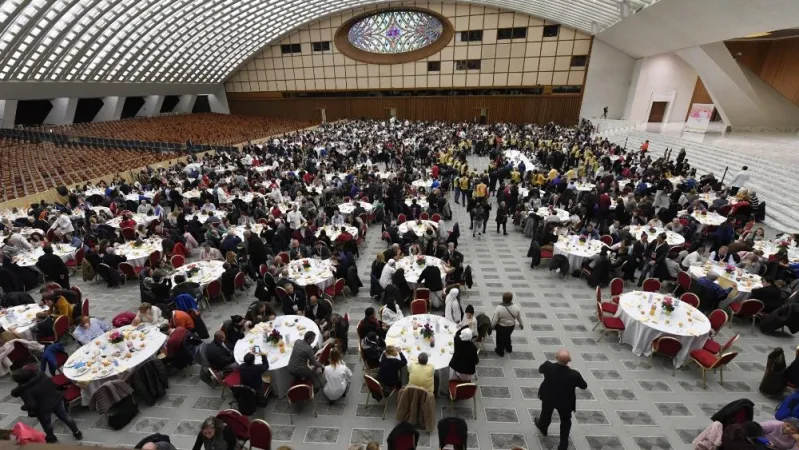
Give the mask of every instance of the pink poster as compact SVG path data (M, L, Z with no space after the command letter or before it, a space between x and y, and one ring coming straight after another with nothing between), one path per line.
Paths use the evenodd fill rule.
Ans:
M688 119L686 122L685 130L693 132L705 132L708 127L715 108L713 104L701 104L696 103L692 104Z

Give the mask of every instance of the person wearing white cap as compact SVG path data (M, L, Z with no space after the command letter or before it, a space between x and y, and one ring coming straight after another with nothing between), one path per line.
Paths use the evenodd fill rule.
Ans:
M467 382L471 380L476 371L476 367L479 361L476 345L472 342L473 334L469 327L462 327L456 333L454 337L454 351L449 366L450 370L449 377L450 380L457 380Z

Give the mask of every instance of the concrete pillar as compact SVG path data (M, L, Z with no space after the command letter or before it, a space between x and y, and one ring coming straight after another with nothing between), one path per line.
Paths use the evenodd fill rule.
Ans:
M111 96L103 98L103 106L92 120L93 122L114 121L121 120L121 115L124 105L126 97Z
M180 95L178 103L173 110L173 113L191 113L194 107L198 95Z
M44 124L55 125L61 125L72 124L74 121L75 110L78 102L78 98L56 98L51 100L52 108L50 112L43 122Z
M221 83L216 91L208 95L208 99L210 108L212 113L230 114L230 110L228 104L226 96L226 92L223 85Z
M160 115L160 110L163 104L164 96L158 95L151 95L144 97L145 101L143 105L136 115L138 117L152 117Z
M18 100L0 100L0 128L13 128L15 124L15 119Z

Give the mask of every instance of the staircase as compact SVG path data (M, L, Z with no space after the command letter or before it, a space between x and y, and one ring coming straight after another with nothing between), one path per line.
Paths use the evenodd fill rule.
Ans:
M638 148L646 140L650 140L649 151L656 156L662 156L667 148L671 148L674 158L682 147L686 149L686 158L691 166L697 169L697 176L712 172L719 180L724 173L725 167L729 167L725 180L729 181L745 164L749 168L750 180L746 188L755 191L761 202L766 201L766 224L778 230L788 232L799 232L799 191L796 187L798 179L796 175L799 171L799 164L786 158L777 158L772 155L746 153L717 146L693 142L677 137L641 131L639 127L622 126L599 131L597 135L608 137L610 141L618 143L627 139L627 148Z

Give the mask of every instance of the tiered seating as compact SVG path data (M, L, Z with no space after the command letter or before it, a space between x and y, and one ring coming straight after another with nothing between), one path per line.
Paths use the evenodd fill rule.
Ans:
M113 174L137 168L178 157L176 153L157 153L74 145L61 146L51 143L35 143L4 138L0 138L0 201L7 201L55 188L60 185L70 185L105 176L109 182Z
M52 128L53 133L80 136L160 142L183 143L190 139L194 144L232 145L273 135L280 134L312 126L313 124L306 122L256 117L206 113L164 116L149 118L137 118L119 121L89 123L68 125Z

